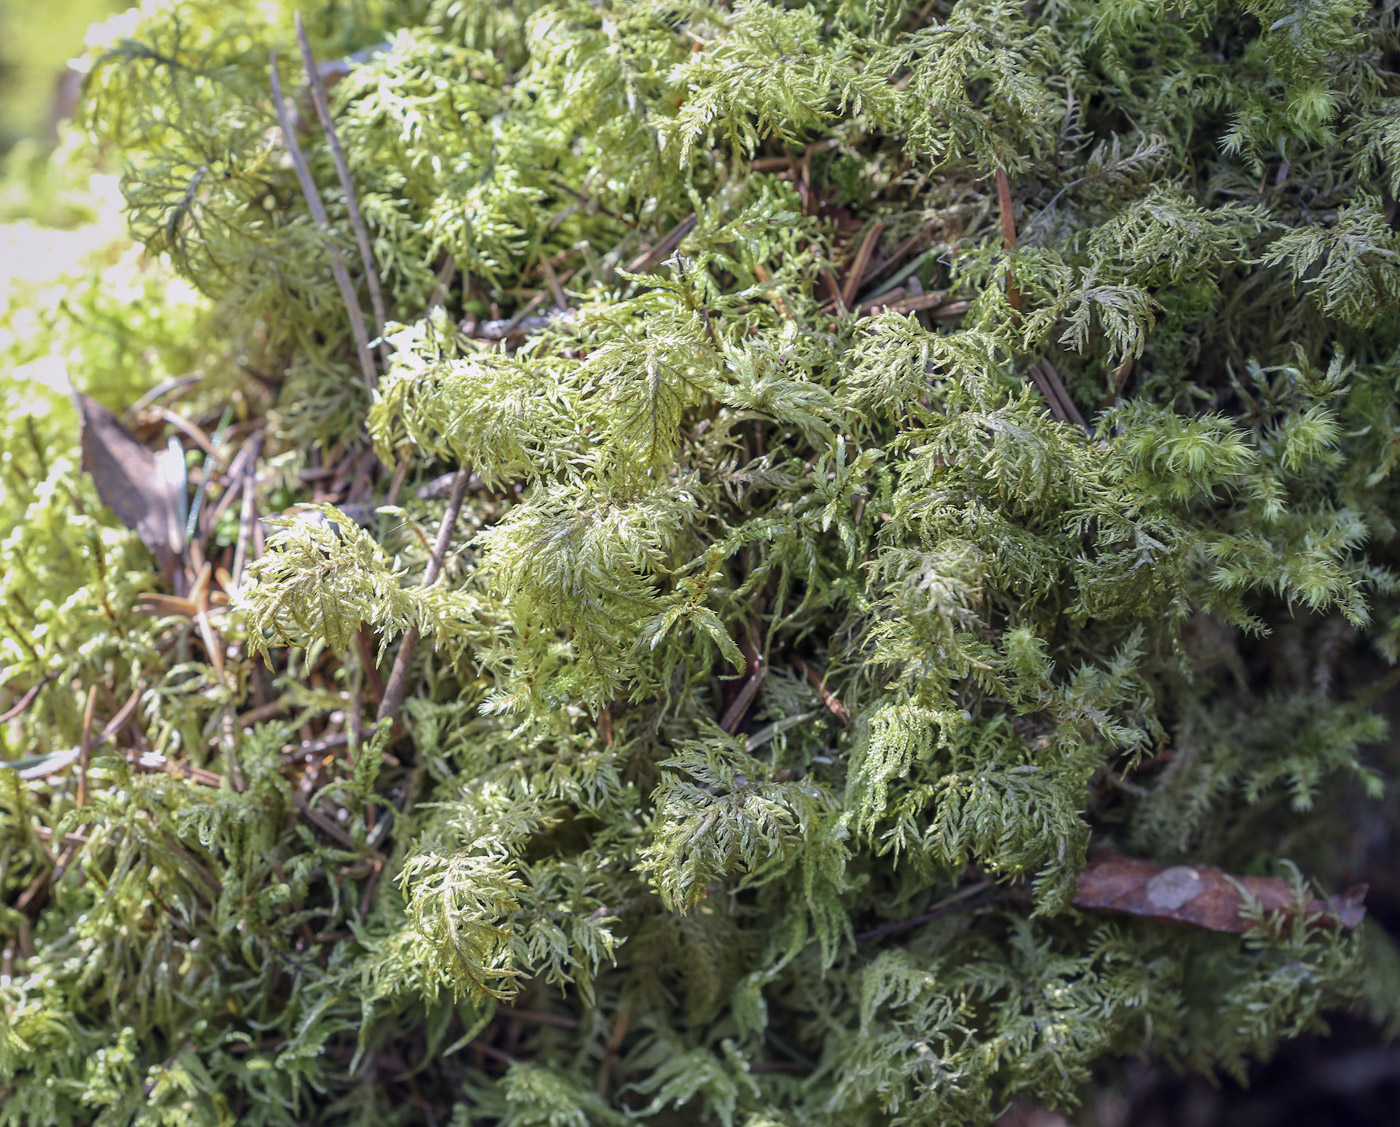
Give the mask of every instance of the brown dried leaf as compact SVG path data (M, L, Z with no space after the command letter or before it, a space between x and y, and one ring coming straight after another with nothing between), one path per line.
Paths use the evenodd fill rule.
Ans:
M1077 907L1118 912L1222 932L1245 933L1256 924L1241 913L1251 901L1259 903L1267 914L1292 914L1298 907L1293 887L1283 878L1236 877L1209 866L1165 866L1103 850L1091 859L1081 876L1073 902ZM1364 917L1364 884L1325 901L1312 899L1303 910L1307 921L1355 929Z
M86 395L74 394L80 420L83 467L93 478L100 498L128 528L133 529L156 557L162 575L169 579L186 542L182 518L184 503L184 464L178 452L168 450L156 454L134 438L108 410Z

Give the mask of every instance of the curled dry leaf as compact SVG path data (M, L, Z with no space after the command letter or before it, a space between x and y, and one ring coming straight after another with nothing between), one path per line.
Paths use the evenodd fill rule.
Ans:
M83 468L93 477L100 498L126 526L135 531L155 556L163 576L168 580L185 545L184 522L184 464L177 450L165 450L156 454L134 438L108 410L86 395L74 395L80 420Z
M1267 915L1291 914L1299 908L1293 885L1281 878L1240 877L1206 866L1165 866L1104 850L1093 857L1081 876L1073 903L1082 908L1112 911L1224 932L1245 933L1255 926L1255 919L1245 913L1251 903L1257 903ZM1364 900L1367 889L1363 884L1326 900L1313 899L1302 909L1309 922L1351 929L1359 925L1365 915Z

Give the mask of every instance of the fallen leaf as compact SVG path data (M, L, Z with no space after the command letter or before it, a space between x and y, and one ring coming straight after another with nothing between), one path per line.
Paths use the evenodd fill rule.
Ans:
M185 545L183 513L185 498L185 473L183 459L177 449L154 453L132 436L108 410L86 395L74 394L80 420L83 467L93 478L101 501L111 509L127 528L133 529L156 557L162 575L168 580Z
M1253 901L1268 914L1292 914L1298 906L1293 886L1282 878L1238 877L1208 866L1165 866L1104 850L1095 855L1081 874L1073 905L1083 908L1117 912L1224 932L1245 933L1255 926L1255 920L1243 913ZM1364 900L1367 889L1363 884L1326 900L1312 899L1303 909L1306 920L1351 929L1359 925L1365 915Z

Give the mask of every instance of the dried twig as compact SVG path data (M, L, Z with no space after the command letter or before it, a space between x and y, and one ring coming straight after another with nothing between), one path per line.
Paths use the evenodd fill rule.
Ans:
M856 295L861 285L874 250L884 229L883 223L876 221L869 228L859 248L841 291L842 302L848 308L854 307Z
M313 218L326 235L326 248L333 275L346 307L361 369L367 387L373 390L377 381L376 367L370 351L364 317L332 230L323 200L311 175L308 163L302 151L283 95L275 50L270 53L271 90L278 122L301 189Z
M236 545L231 580L235 593L241 586L243 572L247 562L256 516L256 497L257 463L261 451L264 435L260 432L250 439L248 445L248 456L243 468L242 499L238 539Z
M632 261L627 268L628 273L641 273L663 262L676 248L682 240L696 226L697 216L693 214L678 224L659 242Z
M599 1070L596 1083L596 1091L600 1096L606 1092L610 1075L630 1023L630 1015L624 1010L618 1015L603 1058Z
M800 657L794 655L792 660L807 677L828 708L843 726L849 726L851 719L848 711L843 704L826 686L825 674Z
M738 693L724 713L720 723L723 730L732 735L736 733L742 721L767 675L768 666L761 655L749 647L744 647L748 652L748 677Z
M1014 251L1017 247L1017 236L1008 177L1004 168L998 167L996 173L996 183L1000 213L1000 218L1005 248L1009 251ZM1019 313L1022 307L1021 295L1009 270L1006 282L1006 300L1013 310Z
M1053 416L1059 421L1072 423L1083 429L1086 433L1090 433L1090 429L1052 365L1045 359L1029 364L1029 370L1033 380L1047 401Z
M547 258L542 258L541 263L545 277L556 307L560 311L568 310L568 303L554 268Z
M93 743L92 728L98 691L97 685L93 685L89 689L84 711L79 762L80 767L77 788L76 804L79 808L86 804L88 792L88 771Z
M993 885L991 880L983 880L960 889L932 905L928 911L917 917L893 922L855 935L855 942L869 942L907 931L956 912L988 906L1010 900L1010 896L997 897L971 904L965 902Z
M325 133L341 186L345 195L348 217L357 242L378 334L381 360L388 362L388 347L383 338L386 320L385 307L375 261L364 222L359 207L350 170L337 134L330 111L324 82L315 60L300 12L295 17L296 29L313 104Z
M23 714L30 706L43 688L58 675L53 673L47 675L23 694L13 707L0 715L0 723L4 723L12 720Z
M407 690L411 664L420 634L418 627L412 624L405 632L378 710L377 719L381 723L395 718L400 710ZM468 467L462 467L459 471L428 565L423 584L424 588L431 587L438 579L455 524L458 520L467 489L470 473Z

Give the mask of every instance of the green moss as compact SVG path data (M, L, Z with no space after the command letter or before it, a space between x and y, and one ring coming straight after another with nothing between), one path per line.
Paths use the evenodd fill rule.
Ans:
M1235 1072L1343 1004L1392 1020L1388 947L1295 920L1238 938L1076 909L1073 890L1093 842L1166 862L1338 878L1339 805L1383 785L1382 722L1364 688L1396 653L1395 492L1400 256L1394 213L1399 36L1391 9L1344 2L827 4L325 3L306 16L317 57L346 60L330 101L389 311L381 373L367 392L326 239L365 287L347 200L301 84L291 5L169 0L92 58L82 121L121 179L135 250L115 249L63 278L60 314L21 292L5 314L9 387L39 358L60 356L78 384L118 408L164 377L198 373L178 409L224 437L191 471L214 508L251 465L267 542L212 628L139 595L158 584L141 544L100 508L63 415L0 422L0 649L6 706L39 689L0 737L11 761L79 750L90 685L100 720L134 698L134 718L91 756L82 806L73 765L28 778L0 769L0 934L12 954L0 997L0 1124L721 1123L980 1124L1022 1093L1067 1108L1103 1058L1146 1050L1193 1069ZM331 229L316 222L298 187L268 87L274 47ZM446 507L438 477L472 473L440 579L428 558ZM407 651L403 714L372 731L376 682ZM224 509L205 552L225 569L259 544Z

